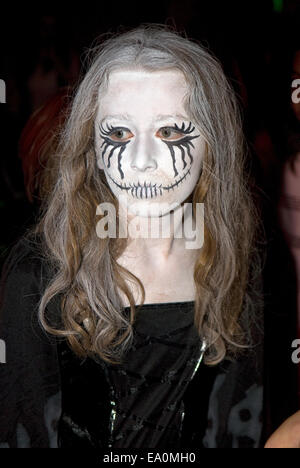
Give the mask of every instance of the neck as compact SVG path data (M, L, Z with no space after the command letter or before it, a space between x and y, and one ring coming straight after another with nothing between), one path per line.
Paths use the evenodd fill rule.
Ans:
M186 225L192 226L192 209L187 209L182 205L178 205L173 211L162 216L144 217L133 215L127 215L127 220L128 245L126 250L138 255L141 254L144 258L155 259L159 261L167 261L169 257L180 250L185 249L185 243L189 235Z

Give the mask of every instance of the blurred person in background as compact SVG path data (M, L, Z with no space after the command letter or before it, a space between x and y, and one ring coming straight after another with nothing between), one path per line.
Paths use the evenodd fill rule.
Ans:
M285 129L285 144L283 148L284 153L279 191L278 208L278 217L280 226L291 253L295 270L297 285L297 318L298 340L300 337L300 82L295 81L300 79L300 47L294 47L291 57L291 68L290 72L288 114L287 123ZM269 438L265 444L265 448L300 448L300 411L297 411L284 421ZM298 408L300 405L300 366L296 361L293 365L298 367ZM287 380L284 385L290 385ZM292 340L297 337L291 337L291 342Z
M296 48L292 57L292 65L290 85L290 96L286 138L285 161L282 167L282 174L280 190L280 195L278 207L278 213L280 225L293 257L297 280L297 320L298 336L300 339L300 48ZM299 373L299 381L300 379L300 371ZM299 396L299 404L300 402L300 394Z
M55 175L55 163L54 156L58 143L60 132L67 117L68 113L68 108L71 98L72 88L65 87L60 89L58 93L52 97L43 105L32 114L22 131L19 142L19 150L18 154L21 159L24 178L24 185L27 197L30 203L37 206L50 191Z

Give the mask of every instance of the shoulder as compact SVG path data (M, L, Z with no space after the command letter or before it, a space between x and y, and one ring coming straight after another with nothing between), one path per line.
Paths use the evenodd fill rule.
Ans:
M1 277L0 290L3 294L3 290L7 285L7 284L13 281L17 282L19 289L29 282L32 284L33 280L42 281L47 276L49 276L49 268L47 268L47 263L44 256L40 238L36 237L35 238L23 235L11 246L3 264L1 272Z
M18 324L26 327L27 320L37 315L37 310L41 296L50 278L50 270L44 258L40 242L37 238L34 239L27 236L23 236L16 241L12 246L6 258L1 271L0 288L0 321L1 327L5 327L11 323Z

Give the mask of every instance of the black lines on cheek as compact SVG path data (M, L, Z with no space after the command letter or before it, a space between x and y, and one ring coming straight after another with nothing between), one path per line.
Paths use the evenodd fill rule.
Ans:
M104 140L101 146L101 149L104 145L104 148L102 152L102 160L104 165L108 167L106 168L110 168L110 160L112 156L114 151L116 148L117 147L113 146L108 156L107 163L106 165L105 162L104 158L106 151L109 146L112 146L105 140Z
M104 145L104 148L102 152L102 159L104 163L104 156L106 152L107 147L108 149L109 144L105 141L104 140L101 146L101 149Z
M113 147L110 152L108 157L107 168L110 168L110 160L112 156L114 151L115 151L116 147Z
M121 168L121 162L122 154L125 149L125 146L122 146L120 149L118 156L118 169L122 180L124 178L124 174Z
M174 173L174 177L175 179L178 174L178 172L176 166L176 160L174 148L172 143L171 145L169 142L165 142L167 145L169 149L171 155L173 166Z
M193 157L191 153L191 147L195 148L192 140L200 137L200 135L191 136L187 135L185 137L179 140L173 142L169 141L163 140L168 147L171 154L173 164L174 174L175 179L178 174L176 166L176 159L175 154L174 147L178 147L181 152L181 156L183 164L183 171L187 165L185 158L187 151L190 161L190 166L193 162ZM186 131L188 132L194 130L194 126L192 130L190 129L191 123ZM177 130L183 131L183 128L179 129Z
M111 163L111 159L116 149L119 148L119 151L117 159L118 163L118 170L120 174L121 179L125 178L124 177L124 174L121 167L121 163L122 155L124 151L126 146L129 142L129 141L125 143L119 144L113 144L104 137L103 136L101 137L104 138L103 144L102 142L101 148L103 148L102 155L102 159L104 166L106 166L109 170ZM105 164L104 156L105 156L108 146L112 146L107 159L107 164Z
M194 147L193 143L189 141L190 142L186 142L182 144L186 149L189 157L190 159L190 164L192 164L193 160L193 158L190 151L190 147L191 145L194 149ZM181 149L181 146L180 147Z
M194 147L193 143L190 141L183 141L180 143L172 143L165 141L164 142L168 147L169 150L171 155L173 166L174 174L174 178L178 177L178 172L176 166L176 159L174 147L178 147L180 149L181 153L181 157L183 164L183 170L186 168L187 164L186 159L185 161L186 153L186 151L190 159L190 164L194 163L193 162L193 157L190 151L190 146Z
M183 170L184 170L187 164L185 160L185 152L183 147L179 146L179 147L181 151L181 156L183 164Z

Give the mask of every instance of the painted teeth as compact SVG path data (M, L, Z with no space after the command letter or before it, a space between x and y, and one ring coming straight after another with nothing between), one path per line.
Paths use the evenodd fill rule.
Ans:
M131 193L131 195L140 199L147 198L145 199L152 198L156 195L157 195L157 189L156 184L152 186L149 182L149 184L147 187L146 181L142 186L139 181L137 185L129 185L129 189ZM162 183L159 187L160 196L162 193Z
M122 182L118 183L108 174L110 179L114 182L114 184L122 190L126 190L131 193L131 196L141 199L146 198L146 199L155 197L155 196L163 194L163 190L167 190L168 192L172 189L174 192L174 188L178 186L188 175L191 175L191 169L190 167L183 177L177 181L172 185L165 187L162 186L162 184L158 185L149 183L149 186L145 181L142 185L139 181L136 186L134 183L128 183Z

